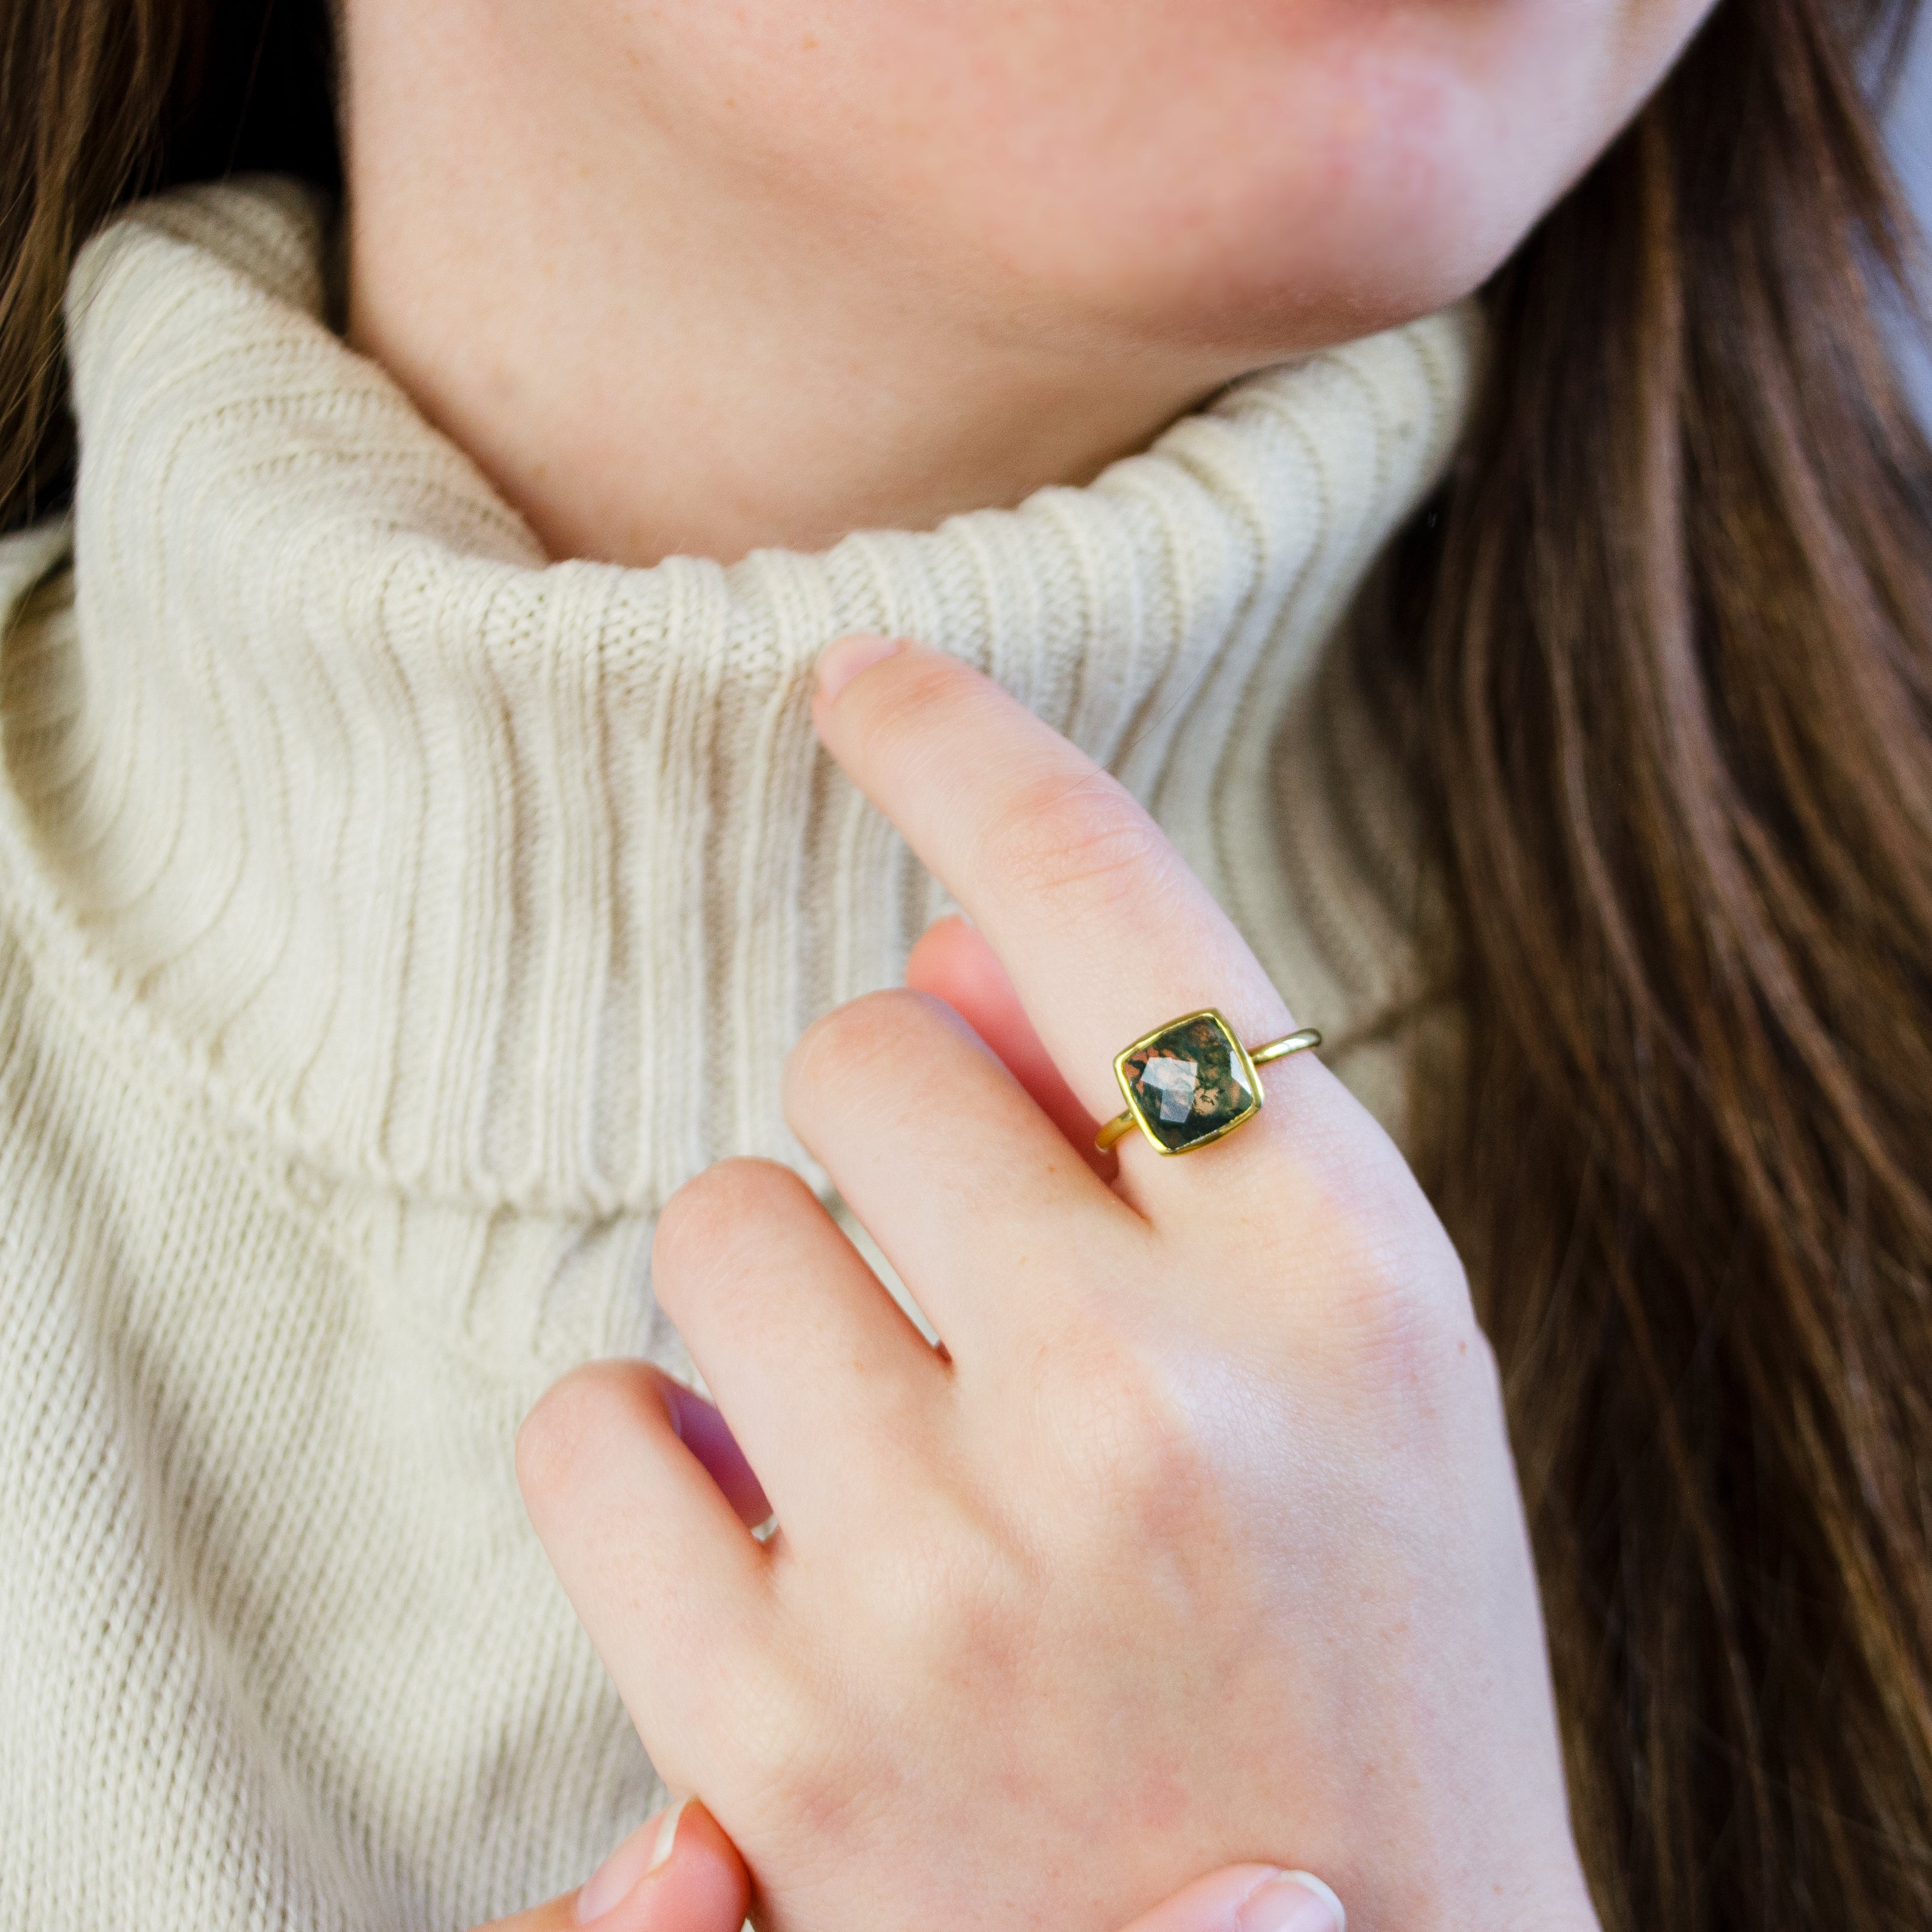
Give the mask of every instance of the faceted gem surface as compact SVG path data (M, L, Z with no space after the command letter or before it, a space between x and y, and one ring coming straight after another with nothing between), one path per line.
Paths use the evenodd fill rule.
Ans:
M1130 1049L1116 1063L1129 1106L1162 1148L1176 1154L1218 1137L1253 1114L1260 1105L1240 1049L1218 1015L1206 1012L1178 1021Z

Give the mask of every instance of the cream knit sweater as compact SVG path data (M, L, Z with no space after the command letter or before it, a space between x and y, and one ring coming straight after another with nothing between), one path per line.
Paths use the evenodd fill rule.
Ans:
M89 247L69 299L81 472L74 518L0 544L0 1924L12 1928L464 1928L574 1885L654 1799L650 1767L526 1524L511 1465L516 1424L552 1378L589 1355L633 1351L688 1366L654 1312L646 1270L652 1217L673 1188L728 1153L794 1157L777 1097L786 1047L815 1013L895 978L939 896L893 835L815 752L807 706L815 654L849 628L910 632L980 663L1132 785L1237 917L1300 1014L1346 1035L1400 994L1414 841L1364 725L1317 670L1321 645L1383 539L1440 473L1463 416L1475 332L1464 311L1249 379L1096 482L918 534L862 533L818 557L764 552L730 568L680 559L643 572L546 560L476 470L328 328L322 213L292 187L262 183L148 203ZM1399 1130L1399 1047L1342 1053L1343 1075Z

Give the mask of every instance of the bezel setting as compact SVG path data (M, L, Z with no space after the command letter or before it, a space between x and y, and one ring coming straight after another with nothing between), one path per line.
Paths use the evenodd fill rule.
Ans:
M1253 1118L1263 1106L1263 1090L1254 1063L1223 1014L1211 1006L1186 1014L1143 1036L1116 1055L1114 1069L1127 1110L1144 1136L1163 1157L1190 1153L1218 1141ZM1187 1069L1185 1075L1149 1083L1144 1079L1148 1068L1163 1060Z

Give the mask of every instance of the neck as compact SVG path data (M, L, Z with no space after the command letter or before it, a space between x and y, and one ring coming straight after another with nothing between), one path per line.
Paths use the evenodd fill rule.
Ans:
M634 74L592 82L555 43L571 30L548 9L496 9L488 32L441 31L434 0L406 9L350 0L346 96L350 159L351 338L395 376L424 413L475 458L553 554L645 566L676 554L731 561L760 546L817 550L860 528L930 529L956 511L1012 506L1046 484L1085 482L1240 370L1189 346L1107 338L1091 322L1038 314L991 262L974 290L949 286L916 248L760 163L751 134L728 152L646 112Z
M1322 943L1264 952L1264 964L1348 1036L1376 1037L1359 1000L1402 993L1396 914L1416 890L1406 835L1378 803L1330 836L1322 799L1379 766L1374 722L1332 729L1322 654L1374 556L1443 472L1468 403L1478 341L1472 312L1456 311L1242 382L1103 482L964 517L933 533L859 536L825 554L770 553L732 568L680 560L656 569L548 568L529 530L385 376L324 326L324 209L288 183L200 189L127 214L82 253L70 298L73 391L83 449L74 518L77 606L58 608L56 550L0 555L0 915L65 997L92 1004L104 1052L165 1070L284 1150L442 1202L593 1220L656 1209L688 1176L728 1153L795 1158L777 1087L790 1044L830 1006L898 980L934 899L898 838L816 750L809 713L818 656L842 632L908 628L985 670L1125 782L1251 937L1298 932L1298 904L1322 911ZM1392 910L1368 926L1333 926L1372 852ZM422 1238L460 1273L466 1244L433 1222ZM524 1282L550 1233L506 1250Z

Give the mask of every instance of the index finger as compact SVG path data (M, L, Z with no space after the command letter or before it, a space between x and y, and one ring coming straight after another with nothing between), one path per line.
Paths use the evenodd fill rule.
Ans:
M1185 1013L1215 1007L1248 1047L1291 1032L1297 1023L1232 923L1146 812L1116 780L982 675L956 659L912 643L848 638L826 652L814 718L826 748L981 928L1012 978L1028 1017L1070 1086L1098 1119L1122 1110L1113 1057L1130 1042ZM1292 1082L1298 1108L1317 1103L1328 1082L1292 1060L1268 1074L1276 1096ZM1276 1138L1289 1109L1274 1106L1229 1147Z

